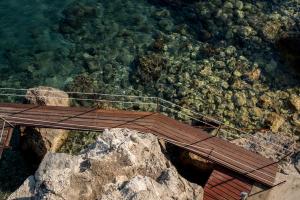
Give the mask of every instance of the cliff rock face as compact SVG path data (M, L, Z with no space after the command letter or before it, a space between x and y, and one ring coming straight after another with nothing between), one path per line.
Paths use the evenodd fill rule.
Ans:
M66 130L55 129L39 128L21 128L22 135L22 140L21 145L23 150L26 151L33 152L41 160L46 153L48 151L54 152L58 150L64 142L68 136L68 131ZM25 99L25 103L40 105L55 106L70 106L68 95L64 92L50 87L46 87L40 86L42 87L32 88L27 91Z
M124 129L113 129L107 130L100 134L96 142L77 156L59 153L47 153L34 176L29 177L19 189L7 199L11 200L25 197L29 198L53 200L88 200L92 199L107 200L125 199L126 200L155 200L159 199L168 200L183 200L202 199L203 191L201 187L188 181L179 175L175 168L169 161L162 152L157 138L151 134L142 134L135 131Z

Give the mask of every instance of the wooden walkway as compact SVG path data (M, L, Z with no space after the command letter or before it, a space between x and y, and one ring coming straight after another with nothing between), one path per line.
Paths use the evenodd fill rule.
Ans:
M194 153L210 160L226 168L239 173L251 179L269 186L273 186L277 169L277 164L273 161L219 138L211 136L203 130L182 123L158 113L144 112L102 110L89 108L67 107L42 106L18 104L0 104L0 115L13 125L41 127L69 129L72 130L85 130L100 131L107 128L125 128L134 129L143 132L150 132L172 143L182 147Z
M221 168L213 170L213 171L209 179L205 185L204 190L204 196L203 200L240 200L241 198L241 193L245 193L250 194L253 185L253 181L250 180L235 173L225 169Z

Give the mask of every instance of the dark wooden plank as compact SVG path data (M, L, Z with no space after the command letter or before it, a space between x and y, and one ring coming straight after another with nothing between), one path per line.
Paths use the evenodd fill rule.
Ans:
M272 161L219 138L213 138L205 131L182 123L163 115L149 112L138 112L114 110L101 110L90 108L81 108L50 106L22 105L14 104L0 104L0 114L9 115L5 117L15 124L43 127L51 127L72 129L89 130L102 130L105 128L112 128L116 127L123 128L129 128L152 133L172 140L174 144L178 145L201 156L206 157L217 163L254 179L267 185L272 185L276 174L277 164L270 165ZM194 144L192 146L185 144ZM38 120L42 120L40 123ZM264 167L266 165L270 166Z
M272 169L268 169L273 166L269 166L268 165L270 164L265 163L261 163L257 161L257 156L255 153L245 150L240 147L238 147L240 151L235 150L231 150L232 144L230 143L223 143L219 144L217 143L219 139L220 138L211 138L215 141L218 140L215 142L210 142L209 140L205 141L200 144L196 144L201 148L208 148L206 147L214 148L214 151L221 152L221 154L234 159L238 160L238 161L250 166L250 167L255 169L259 169L265 173L267 173L271 176L275 176L276 172L276 168ZM235 169L240 168L248 172L252 172L252 174L254 174L258 172L253 172L253 169L248 169L244 166L240 164L236 163L231 160L232 161L228 163L234 164L232 165L239 167ZM222 155L217 155L216 157L220 159L222 159ZM258 158L265 159L264 157L260 156ZM260 168L264 166L268 166L264 168L260 169ZM273 172L273 175L268 173ZM261 177L264 178L268 178L266 177ZM254 158L251 157L253 156Z
M208 146L212 148L219 148L219 152L223 152L226 150L225 152L228 153L227 155L239 160L244 159L243 162L248 163L248 164L253 166L254 167L262 167L262 166L271 164L274 161L270 160L269 160L264 157L257 154L249 151L243 148L236 145L231 145L233 144L229 142L216 137L215 138L211 138L208 140L201 143L206 143L201 146ZM175 120L174 119L173 124L177 123L176 127L180 126L184 126L183 130L188 129L184 127L188 126ZM163 121L168 120L167 124L173 119L165 119L168 117L164 116L160 118ZM190 128L188 134L185 135L189 136L191 132L191 129L196 129L193 127L188 127ZM205 133L198 132L198 135L202 135L206 134L207 138L209 135ZM201 141L202 137L198 139ZM243 155L243 157L240 156ZM270 170L273 171L273 169Z

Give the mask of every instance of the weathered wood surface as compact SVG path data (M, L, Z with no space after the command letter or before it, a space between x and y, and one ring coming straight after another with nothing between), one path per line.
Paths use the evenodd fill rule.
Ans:
M241 198L241 193L244 192L250 194L253 184L254 183L250 180L230 171L223 169L215 169L212 173L204 187L204 200L240 200Z
M100 131L106 128L125 128L134 129L143 132L150 132L188 150L193 152L218 164L226 168L269 186L274 184L275 177L277 170L277 164L271 160L217 137L213 137L203 130L182 123L158 113L112 110L102 110L90 108L72 107L39 106L35 105L12 104L0 104L0 116L4 117L6 120L15 125L42 127L67 129L76 130L87 130Z

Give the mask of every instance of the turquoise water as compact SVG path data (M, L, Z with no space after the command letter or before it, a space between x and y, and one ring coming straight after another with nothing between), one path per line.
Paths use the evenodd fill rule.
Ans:
M300 0L272 0L268 1L234 0L93 0L0 0L0 87L26 88L43 85L74 91L158 96L207 115L212 116L228 124L247 130L269 128L269 116L274 113L285 121L277 131L299 134L300 116L291 103L292 97L300 97L300 86L299 71L290 62L300 54L292 51L285 41L278 43L285 34L292 32L299 38L300 22ZM2 163L1 168L8 169L7 165Z
M300 5L298 0L249 1L231 0L218 0L208 1L192 0L188 1L174 0L69 0L23 0L0 1L0 73L0 87L26 88L41 85L53 86L65 90L110 93L120 93L161 96L166 99L219 119L228 124L252 129L265 127L267 115L274 112L286 119L282 131L292 131L299 120L289 102L292 95L299 95L299 77L288 64L277 44L278 39L288 32L299 32L299 12Z

